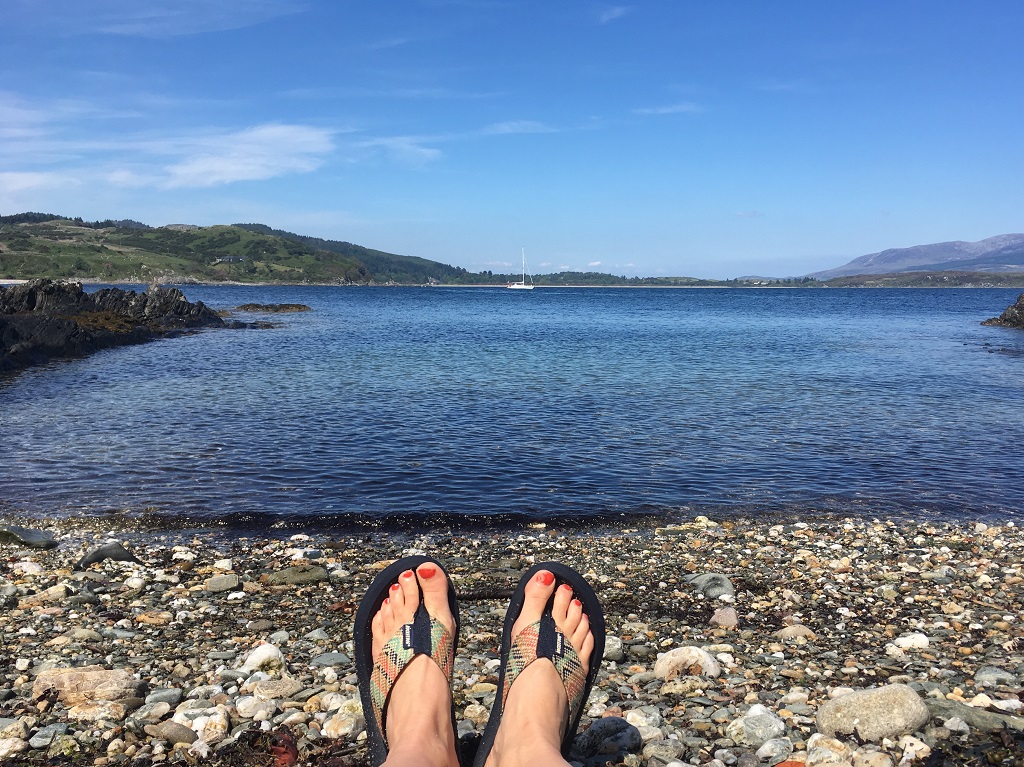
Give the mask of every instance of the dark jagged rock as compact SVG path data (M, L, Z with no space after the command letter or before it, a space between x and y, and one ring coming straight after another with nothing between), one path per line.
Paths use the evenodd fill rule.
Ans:
M249 312L272 313L290 313L311 311L311 307L301 304L284 303L278 304L270 304L248 303L237 307L237 311Z
M1007 327L1024 329L1024 294L1021 294L1015 303L1007 308L999 317L993 318L982 322L981 325Z
M225 327L225 321L201 302L189 302L177 288L152 287L143 294L111 287L87 295L79 283L63 283L50 280L36 280L25 284L0 289L0 372L14 370L44 362L52 358L82 356L104 348L145 342L158 337L183 333L206 327Z

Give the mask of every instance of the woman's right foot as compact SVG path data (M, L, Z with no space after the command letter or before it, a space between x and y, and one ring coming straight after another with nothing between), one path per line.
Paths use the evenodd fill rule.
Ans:
M566 764L560 751L569 715L567 695L561 677L550 660L539 658L527 666L515 679L508 693L493 746L484 767L544 767ZM551 614L556 626L571 644L579 657L584 675L588 673L595 640L581 602L574 598L572 587L566 583L556 588L554 575L545 569L537 572L526 586L523 607L512 628L511 637L516 637L523 629L540 620L553 593Z

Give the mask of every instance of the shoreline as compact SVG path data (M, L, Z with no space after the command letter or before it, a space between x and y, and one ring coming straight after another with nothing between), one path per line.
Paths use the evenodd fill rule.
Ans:
M1021 290L1021 286L981 285L927 285L899 286L881 285L835 286L760 285L754 284L720 285L550 285L536 284L535 289L579 289L583 290L604 289L631 290L686 290L690 289L745 290L904 290L930 289L957 290ZM260 282L206 281L190 280L185 282L169 281L156 281L156 285L185 289L191 286L210 287L297 287L372 288L426 288L507 289L506 283L484 284L357 284L298 282ZM103 280L91 278L34 278L0 280L0 287L25 284L36 279L53 279L59 282L79 283L83 285L141 286L148 290L149 283L126 280Z
M380 529L332 535L279 532L227 536L199 529L138 533L107 517L84 526L56 521L46 524L59 545L47 551L0 541L0 629L7 651L0 664L0 748L13 748L4 764L38 764L60 747L93 765L195 762L230 765L267 759L268 732L288 727L303 765L340 757L352 765L365 764L351 647L353 611L369 582L386 563L413 551L427 552L447 564L463 610L463 639L455 665L455 701L460 733L470 740L481 730L494 695L494 654L502 613L519 574L536 561L559 559L585 573L603 603L611 641L583 721L585 727L625 727L632 746L609 762L633 767L655 767L673 762L712 765L774 763L754 755L766 745L747 742L742 719L762 705L779 734L772 747L799 763L825 745L842 758L833 763L893 766L908 754L933 752L932 764L967 764L972 754L1018 753L1024 734L1010 729L1010 746L980 721L1020 722L1024 672L1024 527L1009 521L1002 524L838 519L785 523L691 517L670 525L608 524L594 530L540 526L474 531L451 529L386 534ZM859 743L849 735L821 740L818 717L843 689L869 689L893 685L910 687L930 709L928 721L901 735ZM76 704L56 698L40 709L32 687L46 668L91 665L127 674L147 687L121 700ZM700 648L719 668L694 667L673 680L659 675L657 654L686 647ZM73 564L110 539L120 540L140 563L105 560L75 572ZM280 649L282 661L263 679L239 668L255 648ZM701 593L687 577L716 573L730 581L734 595Z

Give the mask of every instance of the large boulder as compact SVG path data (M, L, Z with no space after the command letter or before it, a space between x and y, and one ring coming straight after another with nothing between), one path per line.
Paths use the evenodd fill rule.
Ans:
M44 362L52 358L82 356L103 348L144 342L163 335L175 334L202 327L222 327L225 323L219 315L201 302L190 303L177 288L152 287L142 294L113 287L86 294L80 283L64 283L44 279L0 289L0 372L17 369Z
M981 323L982 325L1018 328L1024 329L1024 294L1021 294L1015 303L1007 308L999 317L989 319Z

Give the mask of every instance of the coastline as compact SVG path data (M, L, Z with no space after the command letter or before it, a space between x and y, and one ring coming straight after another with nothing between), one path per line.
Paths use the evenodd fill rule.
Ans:
M388 535L379 529L340 535L240 535L196 530L138 534L108 518L85 526L57 521L45 523L59 545L46 551L0 540L0 591L7 602L0 619L7 652L0 660L0 741L8 765L43 763L49 753L98 765L171 763L256 764L266 757L268 732L288 727L303 765L341 757L349 764L365 764L351 645L353 611L372 577L390 561L413 550L429 553L447 564L463 610L463 641L455 664L455 700L460 732L469 739L481 730L494 693L494 653L505 603L520 573L536 561L558 559L583 571L604 604L611 641L582 726L625 727L633 741L609 763L638 767L683 762L705 764L774 763L754 755L765 745L746 741L742 720L760 705L781 730L773 747L798 763L826 745L843 758L833 763L890 765L930 749L933 764L966 764L973 754L1022 753L1020 697L1024 674L1024 529L1011 522L996 525L850 519L786 524L698 517L672 526L605 526L595 531L538 525L500 530L446 530ZM928 721L899 736L861 742L846 734L823 740L819 727L822 708L844 691L893 686L909 686L930 709ZM74 704L54 697L42 706L33 686L47 668L91 665L127 674L147 687L121 700ZM657 655L686 647L700 648L719 668L694 667L675 679L658 675ZM74 563L112 538L121 541L140 563L105 560L75 572ZM240 668L253 650L270 645L281 651L281 662L263 678ZM723 574L733 586L733 597L702 594L687 577L711 573ZM171 739L190 736L172 723L194 732L194 743L175 746ZM985 729L992 720L1012 728L1003 736Z

